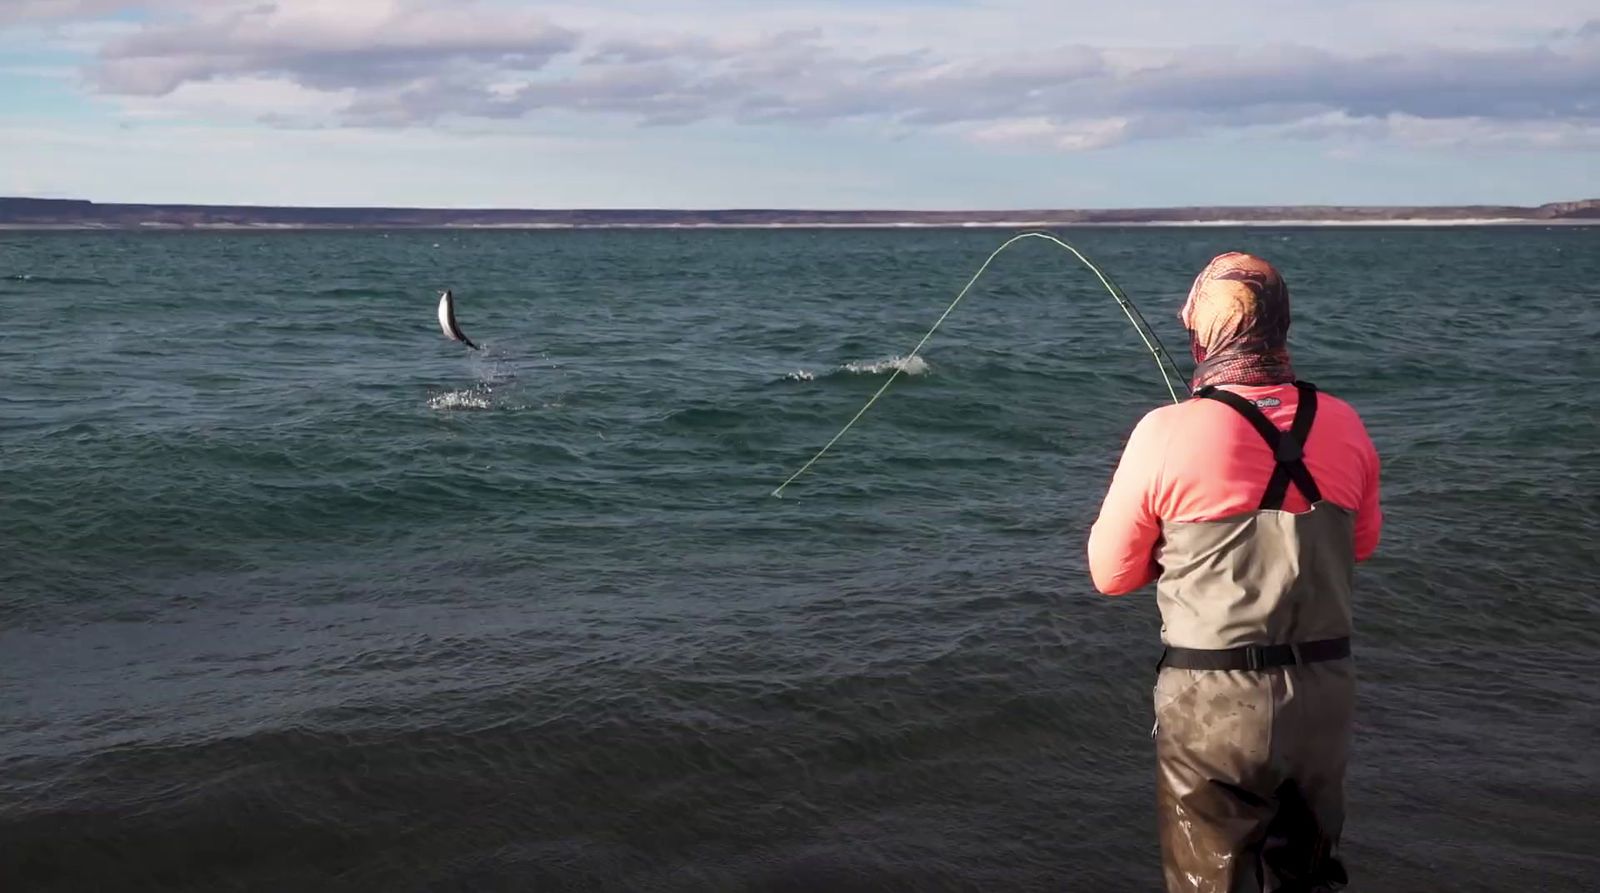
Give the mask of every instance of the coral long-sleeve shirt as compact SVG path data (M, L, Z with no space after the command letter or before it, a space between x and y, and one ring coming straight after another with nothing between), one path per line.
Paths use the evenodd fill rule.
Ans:
M1159 408L1145 415L1130 436L1088 541L1090 572L1097 590L1108 595L1127 594L1153 581L1161 571L1154 558L1163 521L1186 522L1215 520L1252 512L1258 508L1274 468L1274 456L1259 433L1235 410L1215 400L1201 399ZM1379 493L1379 458L1359 416L1348 404L1319 391L1317 413L1304 450L1304 461L1325 500L1355 512L1355 559L1365 561L1378 546L1382 521ZM1277 428L1287 431L1298 407L1298 391L1292 384L1226 388L1256 403ZM1282 510L1299 513L1310 508L1303 494L1291 484Z

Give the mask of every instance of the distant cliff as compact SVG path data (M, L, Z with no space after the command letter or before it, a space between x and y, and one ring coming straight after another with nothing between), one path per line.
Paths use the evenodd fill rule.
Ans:
M1600 222L1600 199L1551 203L1538 206L1231 206L1083 210L935 211L738 209L724 210L580 209L576 210L335 208L133 204L100 204L91 201L0 197L0 226L15 228L131 229L136 228L370 228L579 227L941 226L981 225L996 226L1125 224L1283 223L1526 222Z

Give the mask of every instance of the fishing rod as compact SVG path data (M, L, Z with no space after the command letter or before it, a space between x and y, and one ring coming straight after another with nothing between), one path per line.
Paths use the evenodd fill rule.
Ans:
M807 471L843 437L889 388L925 345L999 255L1011 246L1028 239L1041 239L1067 250L1092 271L1123 311L1155 361L1174 404L1180 401L1168 372L1168 365L1188 394L1190 389L1181 370L1130 298L1090 259L1069 243L1049 232L1027 232L1013 236L992 252L913 349L900 361L896 363L889 377L845 425L810 459L772 492L772 497L781 498L784 490Z

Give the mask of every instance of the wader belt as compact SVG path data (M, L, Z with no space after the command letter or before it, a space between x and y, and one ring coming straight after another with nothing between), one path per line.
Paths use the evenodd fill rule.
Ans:
M1158 666L1178 669L1240 671L1322 662L1348 657L1351 652L1349 637L1295 644L1257 645L1217 650L1167 647Z
M1196 397L1218 401L1236 410L1255 428L1273 451L1276 463L1258 510L1281 510L1291 479L1311 505L1321 501L1320 491L1303 461L1303 448L1315 418L1317 406L1316 389L1312 384L1296 381L1295 385L1299 393L1299 401L1295 417L1288 432L1280 432L1256 405L1242 396L1210 385L1197 392Z

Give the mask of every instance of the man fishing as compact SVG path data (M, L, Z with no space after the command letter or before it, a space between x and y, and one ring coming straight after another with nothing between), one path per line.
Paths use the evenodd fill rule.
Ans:
M1169 891L1304 891L1340 889L1348 880L1337 851L1345 812L1343 787L1355 695L1350 655L1353 566L1371 556L1380 538L1379 458L1359 416L1349 405L1297 380L1286 348L1290 314L1287 286L1270 263L1247 254L1229 253L1214 258L1196 278L1181 313L1196 363L1193 400L1149 412L1132 432L1088 542L1093 583L1106 595L1126 594L1155 581L1165 647L1154 691L1158 822L1166 884Z

